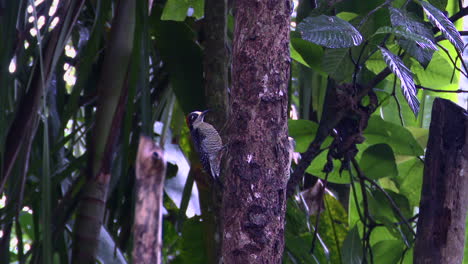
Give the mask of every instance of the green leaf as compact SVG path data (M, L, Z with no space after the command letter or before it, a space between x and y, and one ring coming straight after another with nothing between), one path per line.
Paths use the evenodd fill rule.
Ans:
M446 87L449 83L458 84L458 75L453 73L453 65L446 60L439 52L435 52L430 63L428 65L426 69L416 64L411 65L411 69L419 81L418 83L423 86L438 89L442 87Z
M193 41L194 33L186 24L169 21L161 21L156 19L152 21L155 24L151 27L156 29L156 40L155 42L168 69L171 87L176 95L178 102L185 113L189 113L195 109L205 109L203 86L202 52L199 46Z
M429 3L427 2L421 1L421 4L424 10L424 11L432 25L438 28L446 39L449 40L460 53L463 51L464 45L460 34L452 22L438 9Z
M397 168L393 151L389 145L385 144L377 144L369 147L364 151L360 160L360 166L362 170L366 176L372 179L377 179L385 177L396 177L398 174Z
M351 79L354 70L354 66L350 58L349 49L327 49L324 55L322 64L323 68L335 81L340 82Z
M203 223L201 221L200 217L196 216L191 218L184 222L182 234L182 255L183 263L191 263L195 264L200 263L207 263L207 258L205 254L205 250L204 239L205 234L203 232L204 228L202 227Z
M401 194L406 196L409 202L411 207L419 206L422 184L424 165L418 158L412 158L398 163L398 169L399 175L396 180Z
M288 124L289 136L293 137L296 143L295 152L305 152L315 136L318 128L318 124L308 120L299 119L301 120L295 120L289 119Z
M374 260L378 260L378 264L393 264L398 263L398 262L401 258L404 248L402 241L396 240L383 240L385 241L380 241L374 245L373 244L372 249Z
M380 116L374 115L370 118L367 129L364 132L364 136L366 139L366 144L371 144L385 143L391 146L394 153L401 155L419 156L424 155L424 151L416 140L413 136L410 131L403 127L383 120Z
M431 41L429 42L436 43L431 29L426 26L422 21L418 21L408 14L402 10L394 8L389 8L390 12L391 23L395 27L400 27L410 32L418 35L427 39ZM429 63L432 57L433 51L432 49L423 49L416 41L412 40L400 39L402 40L398 40L399 45L404 49L420 63L425 68Z
M398 27L391 27L385 26L378 29L375 34L392 34L398 37L404 38L415 42L423 49L437 50L438 49L434 42L430 39L416 33L414 33L400 26Z
M299 24L297 28L303 39L329 48L345 48L360 45L363 39L360 33L350 23L335 16L329 16L321 15L316 17L308 17Z
M322 47L305 40L301 39L302 38L291 37L290 48L291 46L291 57L302 64L324 75L326 74L322 67L322 60L324 52Z
M429 3L433 4L432 5L440 10L445 10L447 6L448 0L429 0Z
M347 220L348 216L346 211L338 200L330 194L326 194L324 197L325 206L325 210L322 214L319 225L319 232L325 244L329 247L330 251L330 259L331 263L341 263L341 247L347 235L348 231L348 222Z
M184 21L187 16L192 16L198 19L202 18L204 14L204 0L168 0L165 5L161 16L161 20Z
M355 226L348 234L343 244L341 254L342 252L342 258L343 264L360 264L363 262L362 249L362 243L359 234L357 226Z
M187 1L181 0L183 1L177 0L168 0L164 8L161 16L161 20L163 20L184 21L187 15L187 11L189 7L189 5Z
M399 78L401 86L402 91L407 101L415 116L417 116L419 111L419 102L417 98L417 91L413 79L411 71L406 67L401 59L397 56L393 54L385 48L379 47L383 56L384 60L392 72Z

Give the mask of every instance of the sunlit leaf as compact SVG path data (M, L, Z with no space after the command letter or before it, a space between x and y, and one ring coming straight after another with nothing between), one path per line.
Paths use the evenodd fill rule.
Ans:
M329 16L321 15L317 17L308 17L298 25L297 29L301 32L302 38L311 42L330 48L345 48L360 45L363 39L359 31L346 21L334 16Z
M400 80L401 87L403 94L414 114L417 116L419 109L419 102L417 98L417 91L413 79L411 71L406 67L401 59L397 56L393 54L385 48L379 47L383 56L384 60L390 69Z
M452 22L438 9L429 3L428 2L420 1L421 4L430 22L441 31L442 35L450 41L460 53L464 50L464 45L460 34Z
M384 143L390 145L392 149L395 154L417 156L424 155L424 151L411 133L406 128L396 124L389 122L383 120L380 116L375 115L370 118L367 129L364 132L364 136L366 139L366 144L373 144Z

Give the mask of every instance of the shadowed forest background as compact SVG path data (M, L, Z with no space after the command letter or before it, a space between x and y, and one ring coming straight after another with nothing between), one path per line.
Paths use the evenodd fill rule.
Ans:
M468 74L462 20L468 13L468 7L460 0L372 0L261 1L193 0L0 0L0 263L132 263L134 214L136 197L135 163L140 135L148 135L163 149L166 166L163 199L162 263L219 263L220 257L227 263L233 263L231 256L258 254L264 259L280 260L284 263L374 263L378 264L417 263L430 248L415 249L415 241L424 228L419 226L423 177L450 167L464 179L467 175L467 88L460 84ZM191 111L211 109L206 119L219 130L225 146L222 174L223 187L216 186L203 170L191 140L185 117ZM243 155L242 138L278 133L263 146L264 152L277 158L242 168L239 162L253 159ZM433 139L446 148L428 158L429 128L438 124L430 125L435 97L443 98L438 113L452 113L453 120L442 119L454 137L434 133ZM269 203L265 195L276 191L278 217L266 217L275 205L264 204L260 214L243 213L241 196L237 207L236 192L249 193L256 185L261 203ZM243 242L236 239L222 241L231 226L225 220L235 215L238 208L252 247L233 250ZM272 119L270 127L259 125L255 135L247 123L264 114ZM465 195L452 200L462 215L447 222L466 221ZM240 74L258 61L270 75ZM468 180L449 183L455 193L468 191ZM271 224L280 229L279 233L256 239ZM282 30L276 37L266 26L269 17ZM439 168L428 163L452 156L454 161ZM243 41L262 47L249 53ZM283 170L275 177L267 178L269 168ZM269 239L277 235L279 243L279 249L270 246ZM460 256L468 254L467 246L458 242ZM242 23L260 26L247 34ZM464 240L464 224L455 238ZM291 146L284 134L286 130L295 143ZM244 129L246 135L232 131Z

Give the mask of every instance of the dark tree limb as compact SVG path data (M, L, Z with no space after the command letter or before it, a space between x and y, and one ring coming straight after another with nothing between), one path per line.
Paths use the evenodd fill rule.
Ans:
M448 100L437 98L434 102L432 112L432 118L429 133L429 138L426 155L423 183L414 255L415 264L429 263L450 264L462 262L464 250L465 232L465 221L468 208L468 112Z
M138 264L161 264L162 237L162 213L163 191L166 165L163 150L159 147L148 137L141 136L136 161L136 200L134 222L133 259L133 263Z

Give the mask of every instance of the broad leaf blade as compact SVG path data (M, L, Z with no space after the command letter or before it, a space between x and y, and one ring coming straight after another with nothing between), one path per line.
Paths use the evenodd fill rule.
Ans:
M428 39L433 43L435 43L435 40L432 31L421 21L416 20L405 12L399 9L393 8L389 8L391 21L393 27L399 27L403 28L408 31ZM413 40L403 39L398 41L399 45L409 53L413 57L417 59L423 67L427 67L432 58L433 50L431 49L424 49Z
M421 4L429 20L433 25L439 29L444 37L451 42L460 53L463 51L464 45L460 35L453 23L439 10L432 5L427 2L421 1Z
M378 144L368 147L364 152L360 160L360 166L362 170L366 176L372 179L377 179L385 177L396 177L398 174L395 158L392 148L386 144Z
M322 15L315 17L308 17L298 25L298 31L301 32L302 39L330 48L345 48L360 45L363 39L359 31L346 21L334 16L329 16Z
M343 244L341 252L342 256L342 260L344 264L358 264L362 263L363 259L362 252L362 244L359 234L358 228L356 225L348 234Z
M417 116L419 109L419 102L417 98L417 91L413 79L411 71L406 67L401 59L397 56L393 54L385 48L379 47L383 56L384 60L390 69L400 80L402 90L403 94L414 114Z
M375 34L392 34L398 37L413 41L420 47L423 49L435 50L439 50L438 49L434 42L430 39L401 27L402 26L392 27L385 26L378 29Z
M323 69L337 82L341 82L351 78L354 67L353 63L350 58L349 49L327 49L324 54L322 65Z

